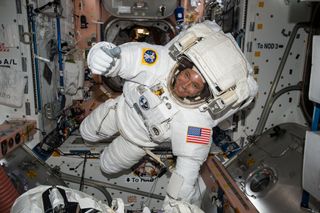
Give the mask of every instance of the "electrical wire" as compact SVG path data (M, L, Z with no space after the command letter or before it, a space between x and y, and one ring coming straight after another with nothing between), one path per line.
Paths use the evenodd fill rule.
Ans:
M80 182L79 191L83 191L84 183L84 179L86 166L87 160L87 153L85 153L84 161L83 162L83 166L81 178Z
M54 209L52 208L48 209L44 212L46 213L50 213L50 212L54 213Z
M152 189L149 193L149 195L153 194L155 190L159 179L157 178L156 178L151 188ZM151 200L150 196L149 199L148 206L150 206Z
M71 158L77 159L82 158L83 160L84 156L83 158L81 154L66 153L62 152L59 148L54 149L57 151L58 151L61 156ZM92 159L97 159L100 158L96 156L100 156L100 153L91 153L86 155L89 157L87 158Z
M38 128L33 128L38 131L43 135L41 136L46 136L48 134L46 132Z
M146 203L148 202L148 205L146 206L150 206L151 200L150 195L154 193L157 183L159 179L157 176L154 180L154 183L152 185L148 194L148 199L147 197L146 201L143 202Z
M289 147L285 149L278 155L274 155L258 145L257 142L262 136L262 133L258 135L254 135L255 137L251 139L250 143L249 144L255 145L257 148L264 152L271 158L280 158L284 156L290 149L290 147ZM246 138L254 137L252 136L248 136L246 132L244 131L246 130L243 130L244 134L248 137Z

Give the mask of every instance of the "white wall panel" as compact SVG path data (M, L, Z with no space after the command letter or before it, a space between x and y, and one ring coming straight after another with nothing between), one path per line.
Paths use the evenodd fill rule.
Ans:
M265 1L259 0L248 1L247 24L245 53L254 70L257 81L259 85L259 92L254 105L250 111L244 121L245 125L242 127L240 121L238 131L233 138L245 137L254 133L258 123L272 84L293 28L297 23L307 21L311 13L311 9L308 4L304 3L272 0ZM286 87L295 85L302 80L307 34L303 28L299 29L295 38L276 90L276 92ZM291 91L280 96L274 104L268 117L264 130L285 122L293 122L306 125L306 122L299 107L300 91Z

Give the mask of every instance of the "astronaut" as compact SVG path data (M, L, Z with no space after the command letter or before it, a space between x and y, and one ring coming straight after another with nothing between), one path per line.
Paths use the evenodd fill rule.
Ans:
M252 69L231 35L223 33L221 29L215 22L206 21L197 24L182 32L165 46L161 46L135 42L126 43L117 47L111 43L99 42L90 49L87 59L87 64L94 74L103 75L109 77L119 76L124 79L123 94L115 99L109 99L98 107L81 123L80 130L82 137L86 140L96 142L113 136L120 133L105 149L100 158L102 171L108 174L116 173L128 168L136 163L146 154L146 150L150 150L164 142L171 142L173 155L177 156L176 165L170 179L164 204L165 212L181 212L180 203L194 204L199 198L199 190L196 190L196 182L199 175L200 167L206 159L212 142L212 128L239 110L247 106L253 99L257 92L257 85L252 76ZM200 210L191 205L195 212L202 212Z

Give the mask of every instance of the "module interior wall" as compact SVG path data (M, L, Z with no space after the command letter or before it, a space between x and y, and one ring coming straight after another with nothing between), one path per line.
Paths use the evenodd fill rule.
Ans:
M164 175L160 178L156 179L146 178L144 179L139 177L129 170L117 175L107 175L102 173L100 167L100 159L88 159L85 169L85 173L84 178L94 181L100 181L104 183L109 184L139 191L144 192L148 195L149 194L154 194L162 196L165 196L166 187L169 181L168 176ZM136 210L141 208L141 205L148 204L148 207L156 209L160 209L163 201L160 199L149 199L148 196L143 196L138 194L130 193L122 190L111 189L107 188L107 190L110 194L112 198L122 198L125 203L131 203L130 200L134 200L131 206L126 209ZM56 156L51 156L46 162L49 166L53 168L57 166L64 173L78 177L81 177L82 173L83 165L83 158L78 157L66 156L54 157ZM86 187L84 193L89 188L88 194L93 196L97 199L103 201L106 199L104 195L100 193L96 188ZM70 183L69 187L76 189L79 189L79 184L75 183ZM97 152L98 150L101 148L97 148Z
M8 51L1 51L0 54L1 65L6 66L2 63L6 60L12 62L8 64L9 68L16 71L21 72L28 78L27 85L24 92L24 96L23 103L21 107L11 107L3 105L0 105L0 123L8 119L15 119L17 118L22 119L31 116L31 117L35 116L35 106L33 92L33 78L31 70L32 70L31 64L30 45L21 42L19 35L19 26L24 32L28 32L28 28L26 10L21 10L21 13L18 14L15 1L6 0L0 2L0 8L1 20L0 22L2 27L1 31L0 42L5 46ZM30 41L28 36L24 36L26 41ZM25 105L30 105L30 112L26 106ZM27 7L23 3L22 8ZM24 61L26 66L23 66Z
M36 108L34 88L34 77L32 73L32 65L33 61L31 55L31 48L29 43L32 41L31 34L29 34L27 12L26 7L27 9L26 1L22 0L13 1L5 0L0 1L1 26L2 26L0 38L0 42L6 50L4 52L1 47L0 56L2 66L5 59L11 62L8 65L11 70L21 72L27 77L27 82L25 88L21 107L12 107L4 105L0 105L0 123L2 123L6 120L15 119L25 119L36 120L38 124L40 120ZM34 135L34 139L32 143L38 142L41 135L38 133ZM21 37L20 32L25 33L25 35ZM16 7L17 3L19 3L20 7Z
M35 60L32 55L33 49L32 31L29 27L30 23L28 19L27 8L27 4L32 5L34 9L42 6L51 1L47 0L33 1L22 0L12 1L6 0L0 2L1 21L2 31L0 40L9 51L0 51L0 60L9 59L14 61L10 68L23 72L28 79L27 85L24 92L23 103L21 107L11 107L0 105L0 122L9 119L28 119L37 120L37 128L47 134L55 128L56 124L56 120L52 120L46 119L44 107L47 103L57 102L57 94L59 86L59 76L58 57L56 53L54 58L50 58L50 46L49 44L51 40L57 42L57 35L56 18L52 8L47 9L42 13L36 14L34 17L37 54L40 58L41 57L51 61L49 62L38 58L38 70L39 88L36 89L36 76ZM74 42L73 1L62 1L62 17L60 18L61 24L61 42L67 42L69 46L73 46ZM31 148L35 145L42 139L42 134L36 133L34 141L28 144ZM49 67L52 78L48 81L45 77L45 66ZM21 39L20 31L25 34ZM56 45L52 47L56 48Z
M278 1L274 0L266 1L257 0L255 1L248 1L248 14L246 34L246 44L245 53L254 70L254 74L259 86L259 91L254 104L251 108L242 124L240 121L238 131L234 138L245 137L254 133L260 118L262 111L266 104L266 100L273 82L292 30L296 23L307 21L310 15L310 8L308 4L301 2ZM291 49L276 90L277 91L286 87L295 85L302 80L307 34L304 29L300 28L298 32ZM280 96L275 102L268 117L264 130L285 122L292 122L307 125L299 106L300 91L291 91Z

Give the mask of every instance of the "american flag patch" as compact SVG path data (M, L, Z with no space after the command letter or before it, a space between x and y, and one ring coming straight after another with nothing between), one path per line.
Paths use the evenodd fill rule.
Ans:
M204 144L209 144L211 133L211 129L209 128L190 127L189 128L188 126L187 138L187 142L193 143Z

